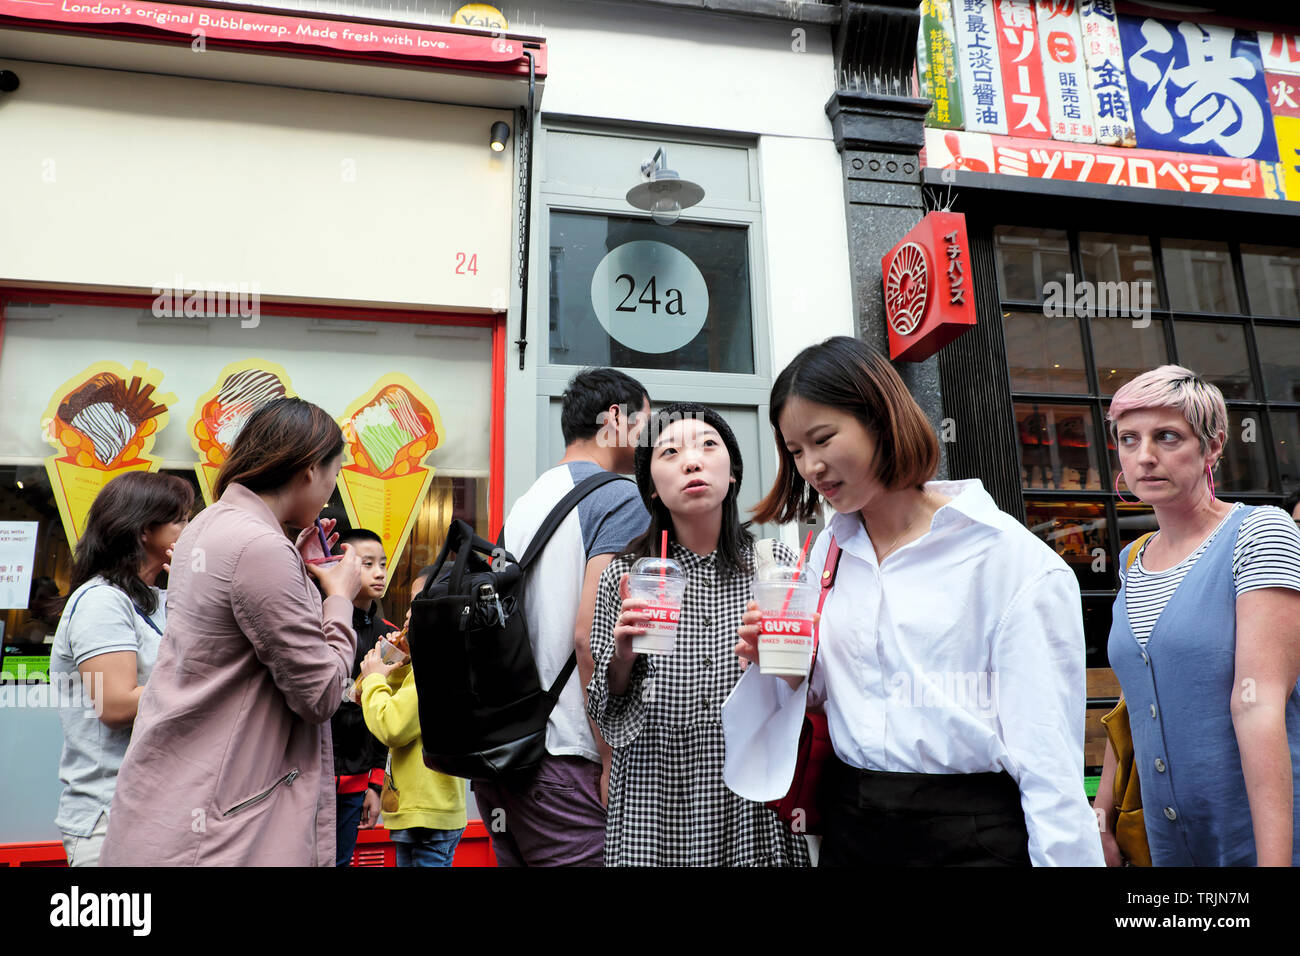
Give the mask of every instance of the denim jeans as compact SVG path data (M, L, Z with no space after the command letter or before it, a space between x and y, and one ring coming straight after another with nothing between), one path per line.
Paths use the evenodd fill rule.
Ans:
M346 866L350 865L358 839L358 832L365 799L365 791L354 793L342 793L336 795L336 866Z
M392 838L396 851L397 867L451 867L455 850L465 829L445 830L418 827L392 831Z

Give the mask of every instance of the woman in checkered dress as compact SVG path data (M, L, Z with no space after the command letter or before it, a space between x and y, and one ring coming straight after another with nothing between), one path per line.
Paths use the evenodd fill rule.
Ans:
M732 794L723 781L725 748L720 717L722 704L741 675L741 664L731 648L751 590L754 540L741 524L736 499L743 469L733 432L715 411L699 405L678 403L659 412L636 456L637 482L653 518L646 533L610 564L601 577L590 642L596 670L588 689L590 715L613 750L605 849L605 865L808 866L805 838L789 832L770 809ZM641 601L626 600L626 575L636 559L658 551L662 530L669 532L670 556L681 566L687 582L673 654L632 654L631 639L644 631ZM796 555L778 544L776 558L793 563Z

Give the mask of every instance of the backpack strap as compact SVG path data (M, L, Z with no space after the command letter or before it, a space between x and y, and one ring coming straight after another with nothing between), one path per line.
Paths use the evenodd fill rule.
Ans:
M518 561L519 567L524 570L535 560L559 526L578 503L598 488L614 481L631 481L627 478L613 473L602 471L585 479L568 492L555 506L547 516L533 536L525 552Z
M536 559L548 541L568 515L582 500L597 489L613 481L630 480L623 476L608 472L602 471L583 480L565 495L550 512L532 538L523 556L518 561L519 567L524 570ZM556 701L576 668L576 650L569 657L545 695Z

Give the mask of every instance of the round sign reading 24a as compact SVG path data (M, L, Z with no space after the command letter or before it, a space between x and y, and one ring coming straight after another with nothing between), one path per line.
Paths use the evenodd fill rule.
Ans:
M609 252L595 269L591 285L592 305L600 323L613 339L634 350L647 353L671 352L689 343L703 327L709 311L709 296L703 274L688 256L672 246L657 241L639 240L623 244Z

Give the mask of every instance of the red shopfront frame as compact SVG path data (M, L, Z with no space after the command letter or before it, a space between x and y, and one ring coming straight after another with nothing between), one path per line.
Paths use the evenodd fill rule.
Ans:
M506 332L506 316L408 310L299 305L262 302L259 309L266 314L313 318L484 328L490 328L492 352L489 465L489 523L491 540L496 540L504 521L504 443ZM126 293L53 292L0 285L0 355L4 354L5 306L9 299L29 301L126 308L148 308L154 300L154 296ZM59 840L0 845L0 866L66 866L65 850ZM495 866L489 835L481 819L469 821L452 865L465 866ZM361 830L352 866L395 866L395 853L386 829Z

